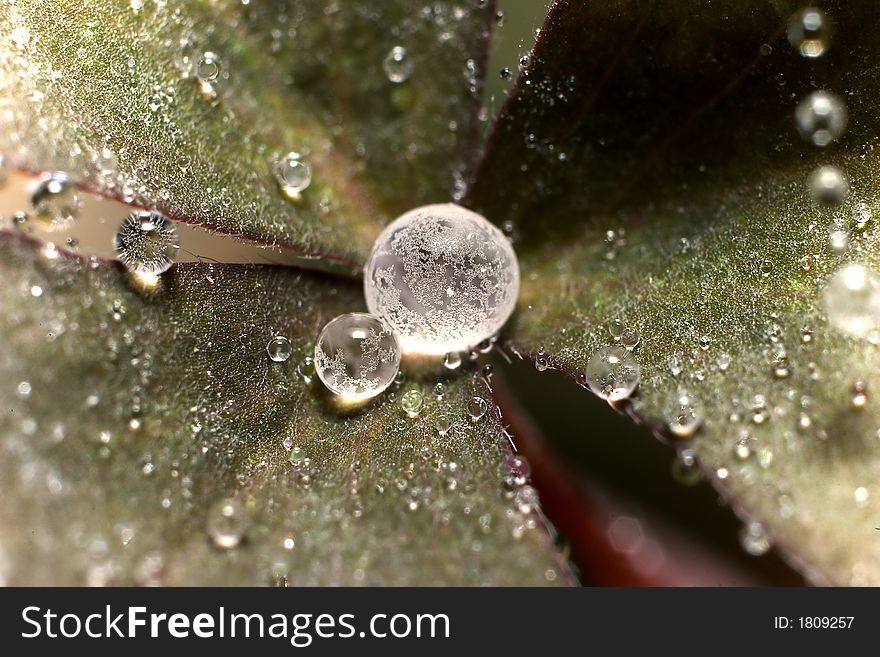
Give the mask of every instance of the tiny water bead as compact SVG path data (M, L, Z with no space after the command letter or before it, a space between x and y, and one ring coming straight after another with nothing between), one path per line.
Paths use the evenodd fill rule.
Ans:
M461 365L462 361L461 354L458 352L450 352L445 355L444 360L444 367L450 370L454 370L458 369Z
M383 68L388 80L394 83L401 83L407 80L412 74L414 67L413 63L405 48L401 46L394 46L388 53L383 61Z
M702 480L703 476L699 466L699 462L695 453L692 449L683 449L677 455L672 464L671 470L673 478L679 483L683 485L690 486L696 485Z
M311 184L312 175L310 165L296 152L289 152L276 162L273 168L276 179L283 192L289 197L296 198Z
M807 184L814 202L821 206L830 207L839 205L846 199L849 189L849 184L843 172L835 166L824 165L817 168L810 176Z
M157 211L142 211L129 214L121 223L113 241L118 260L131 272L138 275L158 275L168 270L176 258L180 245L175 223Z
M195 66L195 74L197 79L203 84L209 84L214 82L219 78L222 68L220 61L215 53L206 50L199 58Z
M847 127L848 115L845 104L835 94L820 90L811 93L799 103L795 111L796 122L801 135L816 146L822 147L826 146L841 136Z
M488 410L488 403L482 397L474 396L468 401L467 408L467 413L472 422L479 422L484 417Z
M215 545L219 548L228 550L237 547L242 540L250 524L250 520L244 507L236 499L228 498L215 503L208 512L206 525L208 533Z
M761 556L765 554L770 550L772 543L769 535L763 524L757 521L751 521L744 524L740 530L739 535L740 543L747 554L754 556Z
M787 34L789 42L806 58L816 58L822 56L830 45L833 29L832 23L821 9L814 7L807 7L796 13L791 19L788 25Z
M628 350L633 350L640 343L641 337L640 333L634 328L626 327L620 334L619 338L621 345Z
M623 347L613 346L597 350L590 358L585 372L588 385L595 394L609 401L617 401L627 398L634 392L640 381L640 367L632 353Z
M292 354L292 346L290 340L284 336L278 335L272 338L268 343L266 349L270 360L277 362L284 362L288 360Z
M69 176L63 172L52 172L45 175L37 184L31 193L31 203L35 218L43 222L47 230L65 230L74 224L79 210L80 203L78 193Z
M859 264L850 264L834 274L824 288L823 299L829 322L836 328L847 334L857 337L864 337L880 326L880 280L874 272Z
M414 389L406 392L401 399L401 407L403 410L409 417L414 418L418 416L424 405L424 398L422 394L419 390Z
M703 404L698 397L688 390L679 389L668 400L665 409L665 419L672 434L680 438L690 438L702 424L705 416Z
M513 312L518 294L520 278L518 262L510 242L499 229L478 214L454 204L436 204L411 210L394 221L379 235L365 266L364 289L368 310L387 322L395 332L404 352L440 355L468 350L496 334ZM447 355L447 367L454 364Z
M383 392L394 380L399 370L401 352L396 338L387 325L376 316L364 313L348 313L331 320L322 330L315 346L314 364L318 376L328 389L348 401L356 401L368 399Z

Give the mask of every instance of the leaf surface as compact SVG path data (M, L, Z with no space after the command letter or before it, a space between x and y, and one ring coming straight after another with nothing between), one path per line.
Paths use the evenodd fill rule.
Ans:
M829 51L817 60L804 59L786 40L786 25L801 3L760 1L579 3L556 1L491 137L467 202L494 221L515 223L523 278L519 309L508 336L512 350L578 378L595 350L616 343L608 328L617 320L641 335L634 353L642 369L637 398L620 406L679 447L693 447L711 479L743 517L760 520L770 537L816 581L859 584L880 583L880 545L877 532L880 410L872 396L880 360L875 341L850 339L830 326L821 293L831 274L850 261L880 268L877 222L880 163L876 152L880 98L880 22L873 2L825 2L821 5L837 26ZM817 88L839 95L848 106L849 126L843 138L821 150L799 137L793 113L798 101ZM705 422L692 441L676 441L665 426L669 401L681 386L695 393L705 407ZM820 164L836 164L849 178L849 199L834 209L818 208L808 195L807 177ZM829 246L829 230L837 225L850 235L848 251L836 251ZM857 381L867 383L868 401L858 409Z
M336 314L361 309L361 290L351 283L277 267L181 264L166 273L152 293L136 287L117 266L50 253L28 238L6 234L0 236L0 331L5 343L0 355L0 476L4 500L0 514L0 579L10 585L151 584L547 585L572 581L539 511L528 509L529 492L505 487L511 448L484 379L460 372L450 377L408 366L409 379L361 408L341 408L302 363L322 325ZM283 364L269 360L265 345L276 335L287 336L294 354ZM230 497L240 505L241 524L212 522L217 504ZM424 407L415 419L403 414L400 399L410 388L423 392ZM485 399L489 411L476 423L465 410L474 396ZM449 431L441 436L436 427L441 414L449 419ZM432 391L441 379L446 387L441 400ZM229 550L216 544L241 541Z

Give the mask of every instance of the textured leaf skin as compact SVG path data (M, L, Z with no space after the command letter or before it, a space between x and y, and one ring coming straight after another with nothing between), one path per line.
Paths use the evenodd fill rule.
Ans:
M5 344L0 356L0 472L4 501L0 514L0 575L6 584L157 584L545 585L571 582L571 576L538 512L524 517L502 484L510 448L495 405L479 423L470 422L464 408L473 394L491 400L487 382L464 373L445 381L446 395L438 401L430 391L443 376L409 367L410 380L361 409L339 409L319 383L306 384L296 370L323 323L338 313L361 309L361 293L358 285L283 268L188 264L174 266L151 294L137 288L116 265L63 256L49 260L32 240L4 233L0 239L0 330ZM206 528L210 506L230 495L245 506L251 524L238 548L223 551L213 545ZM293 357L283 364L269 361L265 344L278 333L293 343ZM412 387L424 391L425 407L415 420L402 413L399 396ZM282 442L288 437L310 462L293 465ZM440 413L450 416L452 429L441 437L434 427Z
M521 233L522 295L509 340L512 349L530 358L545 350L552 366L577 378L596 348L614 343L606 327L616 318L642 334L635 352L643 371L638 395L626 409L668 441L695 448L708 475L742 516L760 519L790 558L815 581L845 584L880 583L880 545L877 540L880 411L872 395L862 410L852 408L853 384L861 379L873 391L879 364L876 345L843 337L828 324L820 294L829 276L846 262L859 261L880 269L876 217L863 232L852 230L850 249L842 255L828 247L828 229L833 218L850 225L860 203L877 216L880 166L876 155L880 42L877 5L872 2L822 2L837 27L830 51L816 62L801 58L784 37L788 16L802 4L791 2L558 2L553 5L526 70L501 114L467 201L496 222L514 221ZM797 135L793 115L796 102L816 87L831 90L846 100L851 121L844 137L826 149L811 147ZM680 385L693 390L706 405L705 425L690 443L671 438L663 423L665 402ZM850 198L835 210L818 209L810 200L805 181L815 166L828 163L842 168L850 180ZM787 350L790 374L775 376L774 353L780 344ZM608 230L625 231L625 245L610 251L605 238ZM742 460L733 454L737 440L748 435L751 456ZM754 422L756 394L766 398L766 422ZM679 352L685 369L675 377L668 361ZM716 365L722 353L733 357L726 372Z
M191 2L145 3L136 11L127 0L51 3L25 0L0 7L4 38L0 43L0 150L23 168L65 170L83 185L163 211L177 219L298 251L307 265L357 270L381 226L398 212L427 202L447 199L461 182L476 129L476 113L491 7L456 8L456 3L433 2L427 16L408 3L266 2L243 8L237 3ZM272 165L284 152L299 151L312 167L312 184L295 203L284 197L273 177ZM393 85L382 72L382 60L393 45L409 46L414 68L410 81ZM194 71L204 52L216 53L222 70L206 94Z

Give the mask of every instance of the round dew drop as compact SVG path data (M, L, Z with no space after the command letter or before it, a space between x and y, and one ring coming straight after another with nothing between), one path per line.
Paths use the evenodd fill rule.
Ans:
M816 204L826 207L833 207L839 205L845 200L849 190L849 184L843 172L835 166L824 165L817 168L810 176L808 180L808 185L812 198Z
M840 137L846 129L848 118L846 107L842 100L832 93L820 90L811 93L799 103L795 111L796 122L801 135L816 146L824 147Z
M342 397L347 401L358 401L368 399L381 393L393 382L399 370L400 350L397 339L387 325L376 316L364 313L348 313L331 320L322 330L316 343L314 361L317 375L330 391Z
M199 81L204 84L209 84L215 81L219 78L221 71L221 64L218 58L213 52L207 51L200 56L196 64L195 71L196 76Z
M697 431L704 419L704 408L702 403L692 392L682 389L676 392L668 401L665 408L665 418L671 433L680 438L690 438Z
M640 382L640 367L632 353L623 347L613 346L599 349L591 356L585 371L587 383L592 391L600 397L612 402L628 398L634 391Z
M178 234L174 222L158 212L152 211L131 212L121 223L114 239L114 245L118 259L132 273L138 275L155 276L168 270L174 262L180 246Z
M34 211L34 217L43 222L45 228L50 231L63 230L70 228L75 222L79 209L80 203L78 193L69 176L62 172L53 172L45 175L32 191L30 200Z
M836 272L826 285L823 294L823 299L829 322L836 328L854 337L864 337L880 326L880 278L873 272L860 264L851 264Z
M816 7L807 7L794 15L790 20L787 31L788 40L805 58L816 58L822 56L830 45L833 29L831 22L824 12Z
M290 340L284 336L278 335L272 338L268 343L266 348L269 358L274 362L284 362L288 360L292 354L292 346Z
M401 83L407 80L411 76L414 66L412 61L409 57L406 49L401 46L394 46L388 53L383 61L383 69L389 81L393 83Z
M296 198L311 184L312 175L310 165L302 159L300 154L296 152L289 152L275 163L273 170L277 181L283 192L289 197Z
M228 550L236 547L242 540L250 524L250 520L244 507L236 499L228 498L219 501L210 508L207 518L207 531L215 545L219 548Z
M520 275L518 262L510 242L499 229L478 214L454 204L438 204L425 206L409 211L394 221L379 235L365 266L364 288L368 310L386 321L395 332L405 353L440 355L469 350L498 332L513 312L519 291Z

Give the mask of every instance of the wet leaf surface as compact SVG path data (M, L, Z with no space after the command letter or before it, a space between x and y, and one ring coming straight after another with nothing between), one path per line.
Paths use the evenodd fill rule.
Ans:
M174 266L151 292L137 287L117 265L69 258L22 237L5 234L0 239L2 351L0 355L0 455L4 502L0 511L0 579L9 584L461 584L541 585L570 582L570 576L538 512L523 515L527 495L504 485L510 448L495 405L476 423L465 412L471 396L492 400L484 380L462 372L452 377L408 367L409 379L362 409L341 408L319 384L304 381L314 370L299 367L323 323L337 314L362 308L358 285L283 268L191 263ZM278 333L292 341L292 358L279 364L267 358L266 344ZM424 393L424 408L414 420L403 413L399 398L410 388ZM232 518L218 523L217 505L227 498L234 499ZM449 432L441 436L435 427L441 414L449 418ZM441 378L446 386L442 400L431 392Z
M743 517L760 520L772 540L815 581L861 584L880 582L880 545L877 532L880 413L873 397L880 356L874 341L848 338L830 326L820 294L831 274L850 261L880 268L877 137L880 36L874 2L823 2L837 27L829 52L817 60L801 57L784 33L797 2L637 3L555 3L492 137L467 202L494 221L515 223L523 277L519 310L509 331L510 347L535 361L543 350L550 367L577 378L596 349L616 343L608 328L617 320L641 336L634 353L642 368L637 398L621 406L678 447L693 447L711 479ZM793 114L798 101L815 89L829 89L847 102L850 128L838 142L822 150L799 137ZM665 425L669 400L681 386L693 392L705 406L704 424L691 441L674 439ZM805 182L819 164L836 164L850 180L849 199L833 209L816 207ZM848 250L831 249L828 232L836 224L850 236ZM860 381L868 386L864 405L853 387Z
M433 2L425 11L405 3L259 3L247 8L235 3L136 3L102 0L50 6L36 0L2 4L0 18L4 33L0 43L0 149L18 166L36 170L63 169L82 185L162 210L174 218L270 244L280 244L316 260L306 264L356 269L385 220L414 205L448 199L461 181L476 132L476 111L487 38L489 7L458 7L455 3ZM311 166L311 185L293 202L282 193L273 173L273 163L292 150ZM407 49L405 64L413 69L405 81L393 83L383 69L383 59L396 45Z

